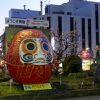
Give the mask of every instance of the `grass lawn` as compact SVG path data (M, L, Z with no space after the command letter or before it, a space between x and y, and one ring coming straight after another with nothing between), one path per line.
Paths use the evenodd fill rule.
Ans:
M71 74L67 77L68 76L53 76L51 79L51 83L56 81L64 83L68 85L74 89L76 89L76 90L81 88L85 89L83 88L88 89L93 88L94 82L93 84L94 80L93 77L90 77L86 75L87 76L85 76L84 72L82 76L82 73L80 77L80 73L77 74Z
M51 84L55 82L61 83L62 85L61 84L62 87L61 88L66 90L69 88L66 88L66 86L73 90L77 90L82 88L83 89L93 89L93 83L92 85L93 81L93 78L91 77L85 76L84 78L84 75L80 77L80 75L76 74L72 74L67 77L65 76L58 76L60 75L56 76L52 76L50 80L50 82ZM23 87L19 85L14 85L10 86L10 82L8 81L4 82L0 82L0 96L12 95L19 94L24 94L31 93L31 91L27 91L29 92L24 91ZM82 83L83 81L83 85L81 88ZM59 84L58 88L60 86ZM54 89L56 88L54 87L53 87ZM64 86L65 84L65 88Z
M0 82L0 96L10 95L19 94L24 94L25 92L23 90L21 86L16 85L10 86L10 82L8 81L6 82Z

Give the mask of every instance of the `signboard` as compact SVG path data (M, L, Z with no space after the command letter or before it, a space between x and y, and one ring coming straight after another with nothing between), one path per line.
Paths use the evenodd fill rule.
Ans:
M85 71L89 71L90 70L90 66L93 62L93 59L89 60L84 60L86 59L82 60L82 70Z
M14 18L5 18L5 23L11 25L16 25L27 26L27 20L26 19Z
M30 27L36 26L39 27L49 27L49 22L44 20L39 20L27 19L27 25Z
M14 25L18 25L30 27L35 27L33 26L40 27L49 27L49 22L45 20L39 20L27 19L13 18L5 18L5 24Z
M46 83L42 84L25 84L23 85L24 89L24 91L39 90L52 89L52 88L50 84L51 83Z

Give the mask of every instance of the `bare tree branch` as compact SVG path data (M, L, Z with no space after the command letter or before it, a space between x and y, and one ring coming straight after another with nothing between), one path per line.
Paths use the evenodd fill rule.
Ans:
M79 44L79 41L80 35L76 33L79 31L76 30L74 30L68 33L62 33L59 37L57 33L56 34L57 30L56 32L52 31L51 31L50 35L51 33L51 37L54 37L55 42L56 46L56 50L55 48L54 53L57 57L57 60L61 62L63 60L61 59L65 59L63 58L70 55L76 55L77 53L77 48Z

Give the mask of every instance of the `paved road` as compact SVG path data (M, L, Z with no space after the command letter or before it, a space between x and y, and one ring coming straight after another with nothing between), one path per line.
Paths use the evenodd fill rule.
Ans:
M57 99L60 100L100 100L100 96L86 96L88 97L83 97L75 98L71 98L61 99Z

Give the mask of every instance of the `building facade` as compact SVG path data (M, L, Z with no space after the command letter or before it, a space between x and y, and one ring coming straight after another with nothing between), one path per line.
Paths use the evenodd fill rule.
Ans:
M100 3L96 2L91 2L84 0L69 0L69 2L61 4L62 5L47 5L45 8L45 15L39 17L44 17L41 19L49 20L49 29L54 30L58 30L56 31L60 34L64 33L65 37L66 37L67 34L74 30L77 30L77 34L80 34L80 37L81 39L79 47L81 51L82 50L88 48L91 50L93 50L93 54L94 58L100 56L99 50L96 50L96 46L100 43Z

